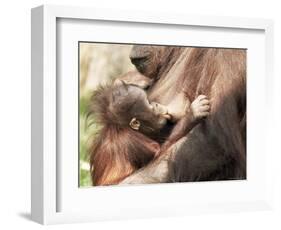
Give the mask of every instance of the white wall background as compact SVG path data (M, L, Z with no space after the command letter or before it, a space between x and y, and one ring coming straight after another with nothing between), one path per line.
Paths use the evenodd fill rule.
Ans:
M1 181L0 200L0 229L17 229L22 228L37 229L41 226L30 221L30 110L30 8L43 4L62 4L133 10L152 11L209 15L216 15L271 18L275 21L275 96L281 99L281 78L281 69L280 65L281 53L280 45L281 37L281 26L280 1L268 0L257 1L235 0L228 1L222 0L190 1L186 0L160 1L144 0L138 1L129 0L125 1L103 0L51 0L47 1L25 0L10 0L1 2L0 15L0 26L1 30L0 39L0 61L1 65L0 100L1 109L0 114L0 145L1 149L0 172ZM236 229L281 229L281 166L281 153L279 145L280 133L281 128L280 123L281 111L279 106L275 111L276 128L272 136L276 141L274 148L275 152L274 168L275 172L275 211L266 212L242 213L227 215L213 215L191 216L175 218L140 220L105 222L86 224L49 226L46 228L59 229L75 229L79 228L88 229L171 229L177 227L187 229L225 229L229 230Z

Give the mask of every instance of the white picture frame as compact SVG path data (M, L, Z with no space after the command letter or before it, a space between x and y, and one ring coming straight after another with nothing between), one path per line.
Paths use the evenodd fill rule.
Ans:
M272 95L273 75L273 24L272 20L241 18L179 15L143 12L129 12L73 7L45 5L32 9L32 134L32 153L31 214L33 220L42 224L51 224L103 220L167 216L215 212L261 210L272 208L272 185L273 181L271 171L272 150L268 136L272 126L270 119L275 101ZM209 182L154 185L114 187L87 189L74 188L77 178L71 178L59 177L62 161L57 155L59 142L57 138L59 130L57 104L58 95L63 92L57 83L58 66L57 62L58 46L58 29L62 29L66 34L71 32L73 21L79 21L76 26L86 38L89 31L89 25L84 28L80 27L84 21L91 22L99 22L114 27L114 21L132 28L136 23L140 28L144 25L144 33L147 25L151 28L162 27L165 34L165 28L184 30L188 28L197 29L215 39L209 46L232 46L232 42L226 38L220 38L215 32L238 30L242 33L254 33L245 40L244 44L253 44L248 62L249 67L248 96L248 103L257 100L249 106L250 114L247 118L252 121L247 125L248 133L247 139L251 143L256 142L256 146L249 145L247 151L251 177L245 181L223 182ZM109 32L93 40L103 41L103 36L107 42L128 42L124 37L115 35L110 38ZM167 36L159 39L155 36L154 44L162 39L162 43L178 45L184 45L181 40L175 41ZM238 41L233 46L248 48L239 40L240 36L230 36ZM62 163L70 168L77 160L72 157L70 161ZM190 45L205 45L196 39L188 41ZM130 37L129 42L134 43L142 43L144 38L137 39ZM62 174L75 175L77 169L68 171L62 170ZM199 191L205 191L210 190L211 196L203 197ZM69 20L66 27L59 25L64 20ZM71 93L71 83L63 83L63 87L69 87ZM254 128L257 123L261 124L258 133ZM129 35L129 28L124 28L124 34ZM251 77L254 73L258 75L257 80ZM252 152L256 153L257 158L252 158ZM225 191L226 195L222 195L219 191ZM61 199L64 205L61 208ZM102 27L99 33L103 33ZM72 139L76 137L73 133ZM59 191L60 186L63 192Z

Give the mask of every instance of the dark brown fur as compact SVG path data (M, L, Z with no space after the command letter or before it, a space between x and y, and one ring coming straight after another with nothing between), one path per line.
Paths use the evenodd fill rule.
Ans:
M105 86L100 86L93 94L90 107L93 115L94 115L94 121L101 127L98 133L96 134L90 149L90 161L92 181L94 185L110 185L119 183L123 179L131 174L138 169L144 166L156 156L160 148L159 144L141 133L130 128L129 123L123 123L125 119L121 120L119 115L115 114L116 110L110 110L111 103L112 89L113 89L112 84Z
M135 46L132 51L131 57L132 61L141 73L150 75L156 78L156 80L148 92L150 100L156 101L165 105L169 104L175 95L184 91L191 101L200 94L207 95L211 101L211 112L209 117L205 121L194 128L192 133L185 133L186 139L171 157L170 162L168 181L178 182L191 181L214 180L241 179L246 178L246 51L237 49L188 48L172 47L163 47ZM142 58L137 61L138 56Z

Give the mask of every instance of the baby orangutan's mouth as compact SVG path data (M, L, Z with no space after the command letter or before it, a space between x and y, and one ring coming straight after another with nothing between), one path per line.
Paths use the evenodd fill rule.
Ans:
M172 116L170 114L166 113L166 114L161 115L168 120L172 120Z
M169 114L168 108L165 106L158 103L153 102L151 103L153 106L154 111L157 115L158 114L168 120L171 120L172 118L171 114Z

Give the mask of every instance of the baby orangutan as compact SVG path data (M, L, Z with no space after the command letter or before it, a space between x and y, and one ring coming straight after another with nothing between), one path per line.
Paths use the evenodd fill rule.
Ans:
M149 102L145 89L151 84L151 80L137 72L129 72L129 73L117 79L110 84L102 86L94 92L91 103L91 109L96 122L100 123L101 128L92 145L90 155L90 161L92 181L94 185L106 185L117 184L137 170L148 164L152 160L160 154L160 144L152 138L159 135L166 125L168 121L177 122L181 125L175 125L163 147L167 148L169 144L175 143L182 133L187 133L203 118L207 116L210 108L209 103L205 96L199 96L190 104L183 94L181 99L186 101L185 112L175 113L175 105L169 105L165 106L154 102Z
M165 146L179 140L177 139L186 134L199 122L204 118L209 115L210 107L210 103L206 96L200 95L191 103L184 93L179 93L175 95L173 100L168 105L164 105L154 102L149 102L146 94L144 90L150 87L153 81L151 78L146 77L138 72L130 72L115 80L114 84L115 86L113 91L115 90L119 91L122 86L129 88L127 97L135 103L134 107L130 108L129 114L127 113L127 117L132 118L129 123L131 127L148 136L153 138L155 135L160 133L168 120L173 123L178 122L166 141ZM153 115L155 113L156 117L149 119L145 119L148 114ZM143 116L131 116L137 114L139 110L143 112ZM120 99L123 103L127 103L129 101ZM147 106L153 109L151 110L146 110ZM158 124L160 125L153 129L151 128ZM134 113L130 116L128 116L131 112ZM120 88L116 85L120 84ZM122 118L126 119L126 115ZM128 103L127 105L129 109Z

